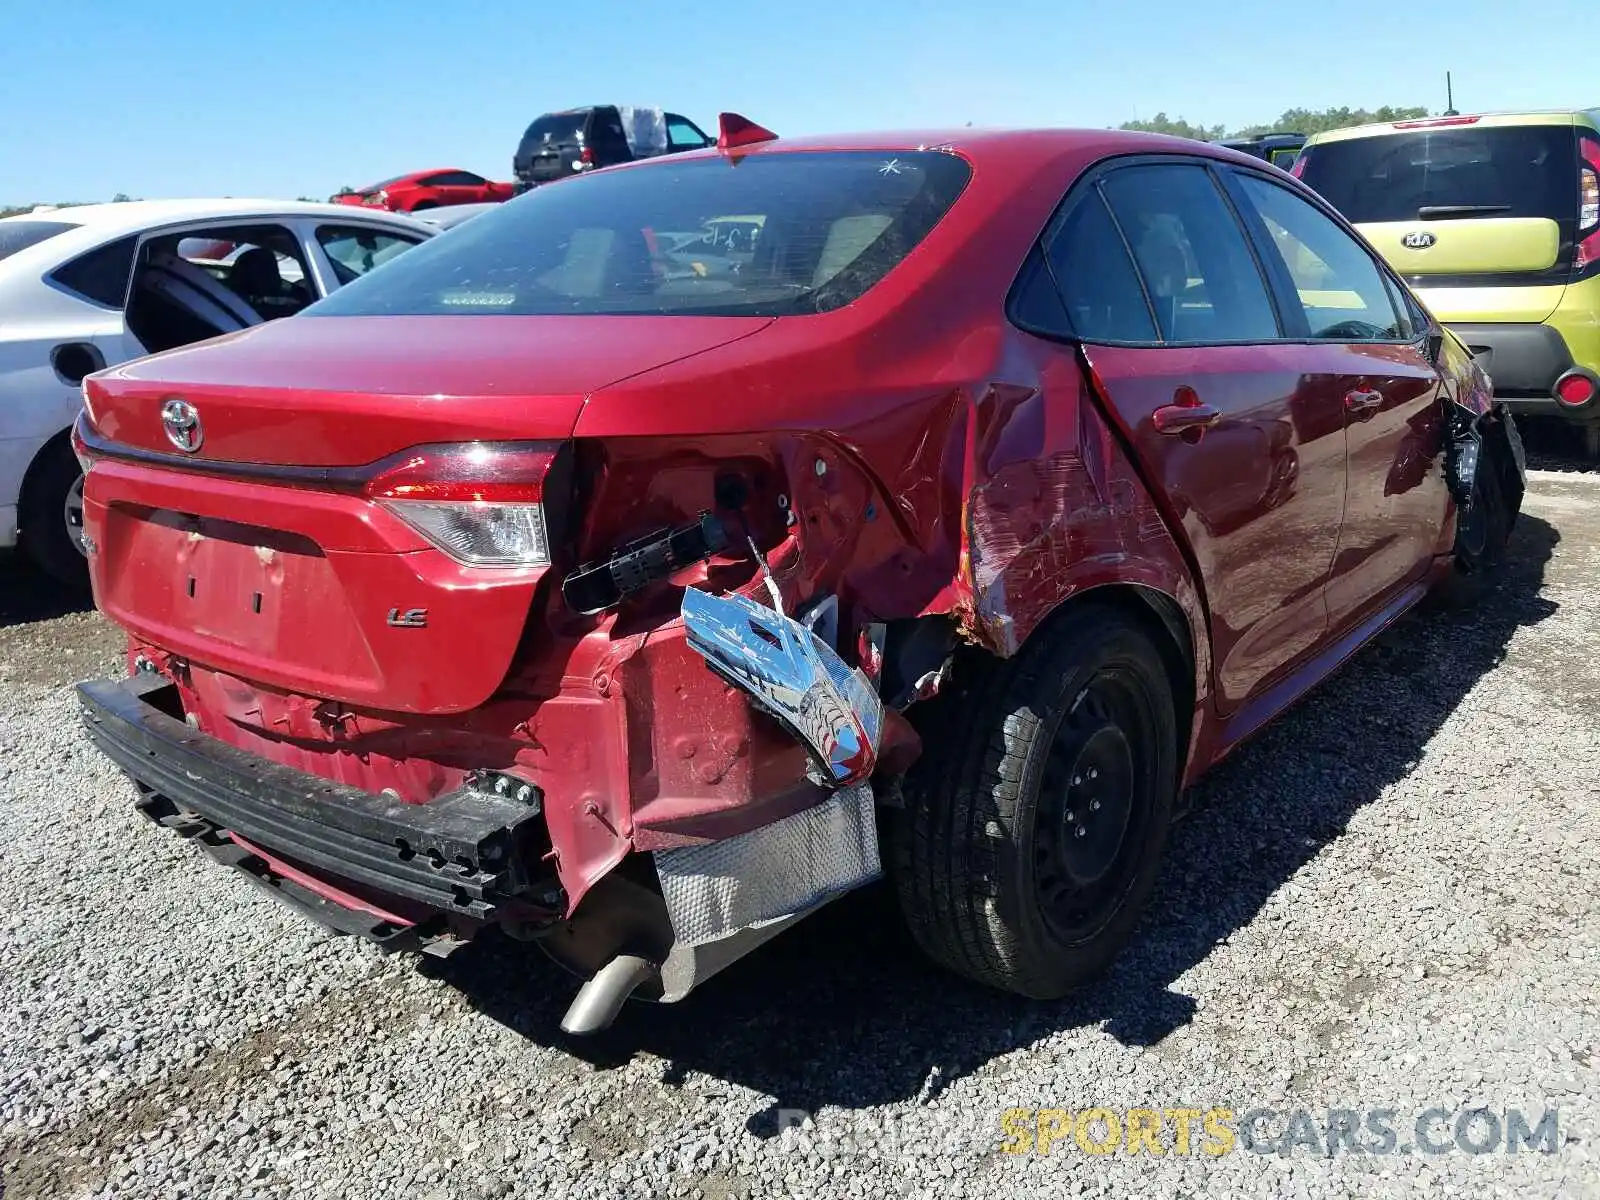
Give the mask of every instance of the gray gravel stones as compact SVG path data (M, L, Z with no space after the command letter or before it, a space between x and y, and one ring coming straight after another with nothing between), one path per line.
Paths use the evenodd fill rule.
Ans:
M115 639L91 616L0 627L0 929L0 1168L5 1198L193 1197L1032 1196L1596 1195L1600 1173L1600 477L1535 479L1512 573L1476 607L1438 603L1404 622L1198 789L1137 942L1104 981L1063 1003L1039 1004L984 992L932 970L905 946L882 891L851 898L788 934L675 1008L635 1008L602 1040L569 1044L555 1027L574 984L528 947L485 943L431 968L324 935L133 814L131 789L82 740L66 681L115 667ZM1400 1140L1410 1141L1414 1114L1430 1107L1559 1114L1556 1152L1360 1154L1175 1153L1169 1120L1164 1155L1088 1154L1070 1134L1047 1153L1004 1154L1006 1109L1273 1109L1279 1132L1292 1111L1396 1109Z

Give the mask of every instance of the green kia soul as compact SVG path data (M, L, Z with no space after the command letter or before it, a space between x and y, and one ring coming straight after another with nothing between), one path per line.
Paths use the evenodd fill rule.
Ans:
M1472 350L1493 382L1496 395L1518 414L1561 416L1581 429L1587 454L1600 457L1600 113L1599 109L1431 118L1357 127L1316 135L1309 140L1291 170L1344 214L1417 291L1429 308Z

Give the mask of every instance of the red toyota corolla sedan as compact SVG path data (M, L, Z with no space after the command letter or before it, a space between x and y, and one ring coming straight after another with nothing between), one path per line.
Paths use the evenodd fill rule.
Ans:
M916 942L957 972L1028 996L1055 997L1099 972L1127 939L1153 880L1179 791L1316 684L1448 573L1492 568L1522 504L1521 443L1478 366L1347 224L1310 191L1260 160L1190 141L1105 131L971 132L783 141L729 115L718 146L542 187L348 285L301 316L92 375L75 441L86 468L85 528L98 607L128 631L129 678L80 687L90 735L138 783L140 809L329 926L395 947L446 953L491 923L542 945L586 980L562 1024L575 1032L606 1026L629 995L668 1002L832 898L889 871Z
M410 213L444 206L500 202L510 199L514 192L514 185L508 182L496 182L458 167L415 172L383 181L357 190L339 193L330 198L336 203L382 208L392 211Z

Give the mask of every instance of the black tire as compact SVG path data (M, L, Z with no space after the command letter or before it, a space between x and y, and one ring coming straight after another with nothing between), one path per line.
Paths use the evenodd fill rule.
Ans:
M1179 732L1168 668L1149 632L1114 608L1086 604L1042 629L1013 660L962 664L975 677L936 704L940 710L924 736L925 752L908 781L906 808L892 812L888 838L891 868L905 918L916 943L935 961L976 981L1034 998L1057 998L1102 973L1127 941L1154 884L1178 789ZM1119 772L1125 784L1120 809L1112 794ZM1106 767L1091 783L1086 762ZM1079 919L1069 919L1075 905L1091 910ZM1095 883L1093 867L1096 861L1106 865ZM1075 788L1069 759L1080 768ZM1086 829L1069 842L1065 830Z
M19 522L22 549L37 566L60 585L78 594L86 594L90 587L87 561L68 527L66 509L68 497L78 485L82 473L69 443L62 441L46 446L28 472L21 495Z

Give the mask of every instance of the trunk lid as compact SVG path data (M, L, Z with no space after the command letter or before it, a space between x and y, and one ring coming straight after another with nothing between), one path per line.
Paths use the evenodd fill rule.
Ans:
M475 565L447 522L417 520L415 510L443 504L549 512L566 502L560 452L590 394L614 382L748 335L770 323L768 318L492 317L374 318L301 316L103 372L89 380L85 528L97 548L90 561L97 605L137 637L206 668L301 695L393 712L459 712L482 705L499 687L518 649L537 587L549 567L536 558L502 565ZM395 501L430 484L427 445L481 442L535 444L480 480L441 468L454 498ZM205 433L188 454L169 439L160 410L175 397L192 405ZM374 499L377 485L396 462L406 475L389 499Z
M85 396L93 425L103 438L145 451L177 452L162 424L161 406L175 395L192 404L202 421L203 439L187 460L324 467L368 464L407 447L441 441L490 440L557 440L569 437L588 395L610 384L748 335L768 323L769 318L515 317L477 315L440 317L304 317L262 325L212 341L128 363L94 377Z

